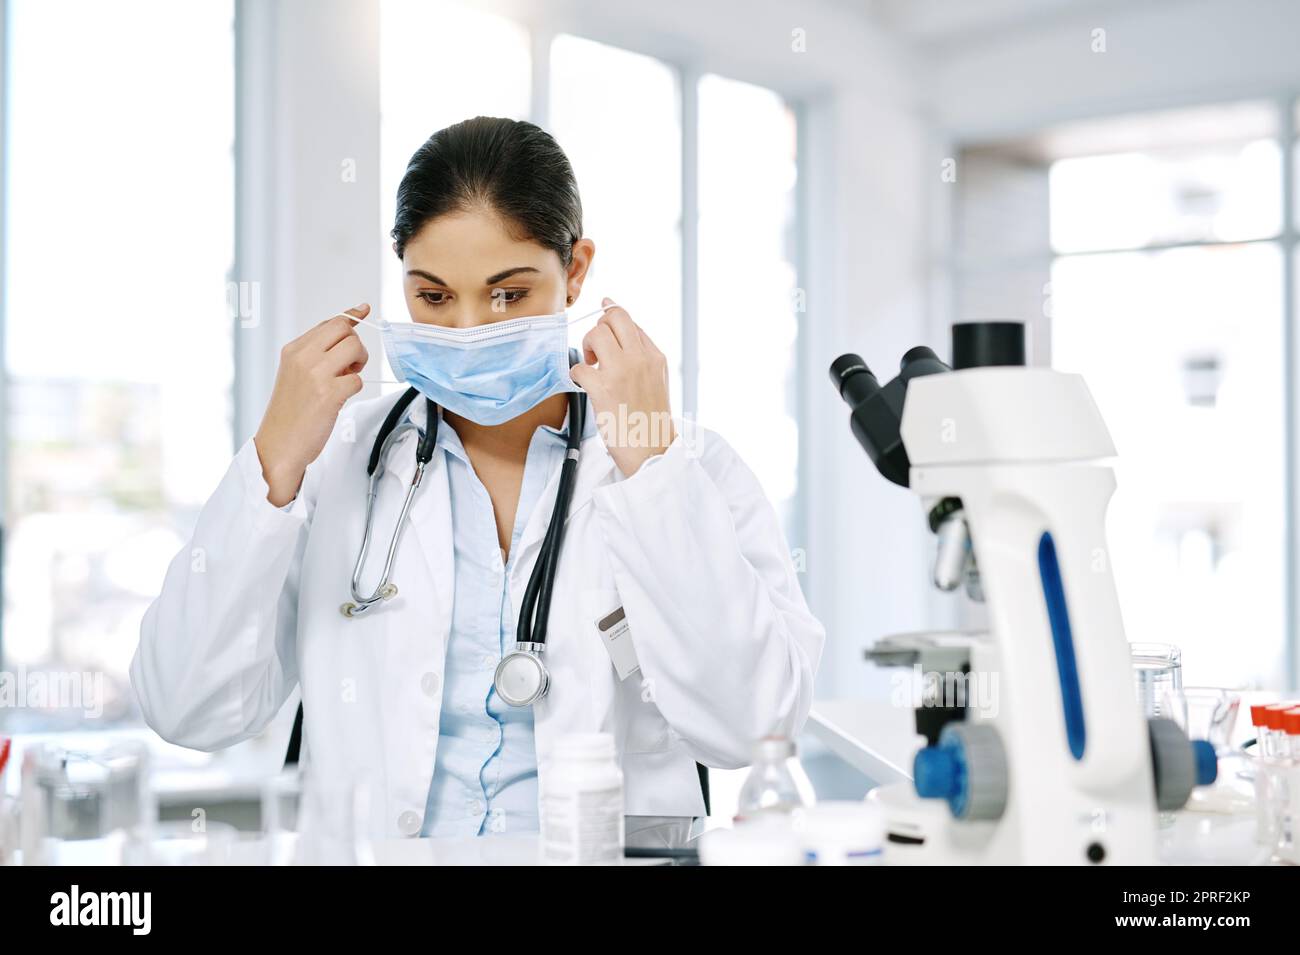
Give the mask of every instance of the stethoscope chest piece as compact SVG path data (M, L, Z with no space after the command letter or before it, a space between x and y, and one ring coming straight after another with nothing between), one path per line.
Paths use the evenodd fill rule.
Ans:
M496 668L494 676L494 687L499 696L509 705L518 707L531 705L542 699L549 689L550 676L542 658L545 645L541 643L516 643L513 650L503 657Z

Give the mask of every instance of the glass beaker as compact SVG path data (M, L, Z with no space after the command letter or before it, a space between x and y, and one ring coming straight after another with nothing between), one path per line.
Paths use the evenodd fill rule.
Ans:
M1221 757L1231 749L1230 743L1240 704L1240 694L1227 689L1210 687L1187 687L1180 689L1172 689L1165 692L1160 703L1161 714L1169 717L1182 726L1189 739L1209 741Z
M1162 712L1161 706L1167 694L1182 690L1181 650L1174 645L1161 643L1136 642L1130 644L1131 655L1137 698L1144 716L1148 718L1169 715Z

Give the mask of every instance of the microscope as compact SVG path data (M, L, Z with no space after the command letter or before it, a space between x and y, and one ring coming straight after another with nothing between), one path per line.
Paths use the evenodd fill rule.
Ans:
M1183 807L1194 786L1213 783L1218 769L1212 745L1190 740L1173 720L1144 717L1136 696L1131 660L1107 550L1104 520L1116 479L1104 461L1117 451L1082 376L1025 366L1024 324L999 321L954 324L951 368L924 345L905 352L898 376L883 386L857 354L842 354L830 367L831 378L851 410L851 430L883 477L919 495L925 520L937 543L933 582L940 591L963 590L986 608L987 630L971 633L916 633L882 638L866 654L879 665L919 667L926 675L915 724L928 743L915 755L912 783L882 787L870 797L883 806L889 833L886 863L1155 864L1159 815Z

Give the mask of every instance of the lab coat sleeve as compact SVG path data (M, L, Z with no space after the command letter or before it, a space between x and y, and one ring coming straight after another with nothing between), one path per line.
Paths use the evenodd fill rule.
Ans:
M794 738L804 725L812 703L814 678L824 643L824 629L807 608L777 515L754 475L729 445L712 432L700 432L689 445L680 435L665 453L644 463L633 476L598 489L593 499L648 694L678 738L700 762L720 769L748 765L755 740L772 733Z
M296 650L296 611L299 571L323 455L308 469L296 499L283 509L271 504L256 447L250 438L239 450L217 488L201 510L193 535L169 565L160 595L148 608L141 623L140 641L130 667L131 681L147 723L167 741L201 750L217 750L257 734L271 721L298 681Z

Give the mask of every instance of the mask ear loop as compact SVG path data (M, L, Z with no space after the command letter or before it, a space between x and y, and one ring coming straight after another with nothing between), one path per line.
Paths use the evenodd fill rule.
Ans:
M579 323L601 314L611 309L619 307L617 303L613 303L596 309L579 317L567 320L566 324L571 325Z

